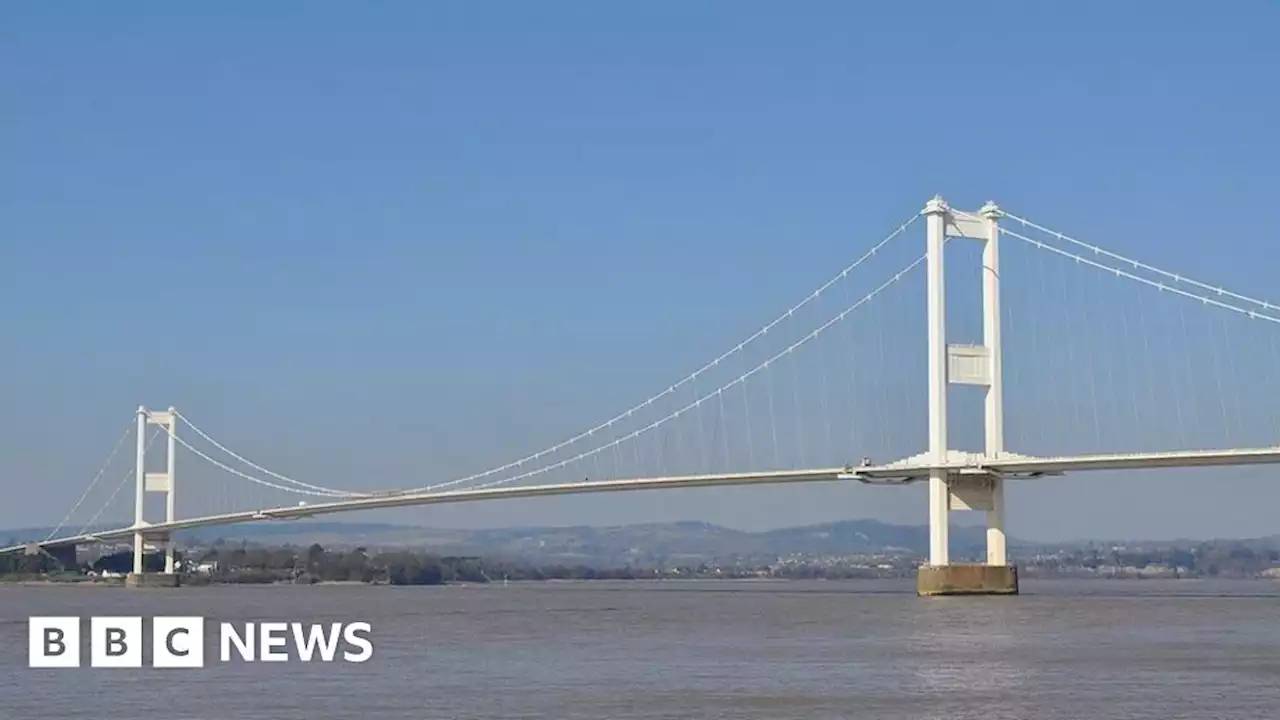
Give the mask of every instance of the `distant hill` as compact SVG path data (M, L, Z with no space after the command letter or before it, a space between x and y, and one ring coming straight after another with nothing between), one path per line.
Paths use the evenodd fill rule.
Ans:
M654 523L609 527L533 527L474 530L442 529L393 524L295 521L254 523L189 531L180 535L183 543L207 545L218 541L281 545L309 545L316 542L328 548L365 546L370 549L426 548L440 554L500 557L543 563L583 564L614 567L629 564L696 564L700 562L769 562L788 555L831 556L862 554L898 554L922 557L929 551L926 525L894 525L866 518L756 532L745 532L703 522ZM1129 548L1163 549L1196 546L1199 541L1084 540L1062 543L1032 543L1010 538L1009 545L1012 554L1023 557L1062 550ZM950 532L953 558L979 559L985 550L985 530L981 527L952 525ZM51 528L28 528L0 532L0 541L18 541L47 537ZM1280 549L1280 536L1230 542L1257 549Z
M916 554L928 553L929 539L927 526L894 525L872 520L848 520L801 527L785 528L759 534L768 547L786 548L788 552L812 554L831 554L853 552L877 552L892 551ZM952 525L950 532L951 547L955 553L967 554L985 546L985 528Z
M259 523L196 530L181 534L184 544L211 544L218 541L303 545L389 547L427 547L443 554L499 556L548 562L620 564L631 562L689 563L732 560L768 560L793 554L830 555L885 553L920 555L928 552L928 527L895 525L872 520L849 520L760 532L745 532L702 522L657 523L609 527L536 527L475 530L436 529L394 524L318 522ZM951 532L953 552L964 555L982 551L986 533L980 528L953 526ZM0 538L43 538L50 530L33 528L0 532Z

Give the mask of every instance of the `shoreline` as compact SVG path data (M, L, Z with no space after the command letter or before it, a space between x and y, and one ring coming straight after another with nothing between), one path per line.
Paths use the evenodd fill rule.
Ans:
M182 582L181 588L232 587L257 587L268 588L291 587L460 587L519 585L582 585L600 583L620 584L625 583L724 583L747 584L825 583L852 584L871 582L910 582L911 578L897 576L872 578L794 578L760 577L725 578L703 577L637 578L630 579L610 578L533 579L493 580L489 582L455 581L415 584L396 584L385 582L341 581L324 581L305 583L284 582ZM1271 582L1280 584L1280 578L1263 576L1245 577L1172 577L1060 575L1056 576L1031 576L1025 579L1033 582L1126 581L1159 581L1192 584L1208 582ZM0 581L0 587L48 587L55 586L89 588L125 588L125 578L97 579L30 579Z

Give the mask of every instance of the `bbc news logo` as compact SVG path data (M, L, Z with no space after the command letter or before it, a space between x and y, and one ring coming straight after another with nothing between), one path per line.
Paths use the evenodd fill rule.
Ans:
M318 624L305 624L297 622L247 622L240 625L224 622L218 625L218 661L228 663L236 657L245 662L265 662L314 661L364 663L372 657L371 626L366 622ZM88 643L90 668L136 668L143 667L144 621L142 617L113 617L90 617ZM203 617L151 617L151 666L163 668L199 668L205 665L206 622ZM29 617L29 668L68 668L81 666L81 617Z

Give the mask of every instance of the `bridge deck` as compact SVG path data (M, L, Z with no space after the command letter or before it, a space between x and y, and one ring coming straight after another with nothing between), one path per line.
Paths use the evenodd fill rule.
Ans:
M926 478L935 465L919 456L884 465L630 479L436 492L389 492L361 498L207 516L147 525L143 534L157 535L208 526L227 525L264 520L293 520L327 514L398 507L594 493L725 486L742 486L846 480L911 482ZM1224 466L1280 463L1280 447L1265 448L1100 455L1042 458L1012 455L991 461L979 454L953 453L938 468L959 473L988 473L1032 477L1075 471ZM65 537L38 543L43 548L131 539L136 529L127 527L97 533ZM0 549L0 553L26 552L26 544Z

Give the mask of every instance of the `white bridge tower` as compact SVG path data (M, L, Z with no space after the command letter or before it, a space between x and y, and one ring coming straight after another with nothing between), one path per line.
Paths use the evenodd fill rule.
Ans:
M128 584L138 586L145 585L176 586L174 547L171 535L167 533L159 534L146 532L149 525L146 519L146 493L163 493L165 497L165 522L175 521L176 479L176 411L171 407L166 411L153 411L141 406L137 409L136 450L136 483L133 555L133 571L128 580ZM147 430L150 425L160 426L167 435L166 467L164 471L147 471ZM144 552L147 542L162 543L165 549L164 575L144 574Z
M1007 565L1004 523L1004 478L997 472L964 473L946 468L954 456L948 444L947 399L949 384L971 384L985 387L984 458L994 460L1004 456L1000 285L998 207L990 201L976 213L955 213L936 195L922 211L926 218L927 272L929 444L927 455L930 466L929 489L930 564L920 569L918 587L919 594L1017 594L1018 586L1016 569ZM979 345L947 344L944 251L950 237L982 242L983 343ZM987 548L985 565L952 565L949 556L949 514L951 510L985 510L987 521Z

